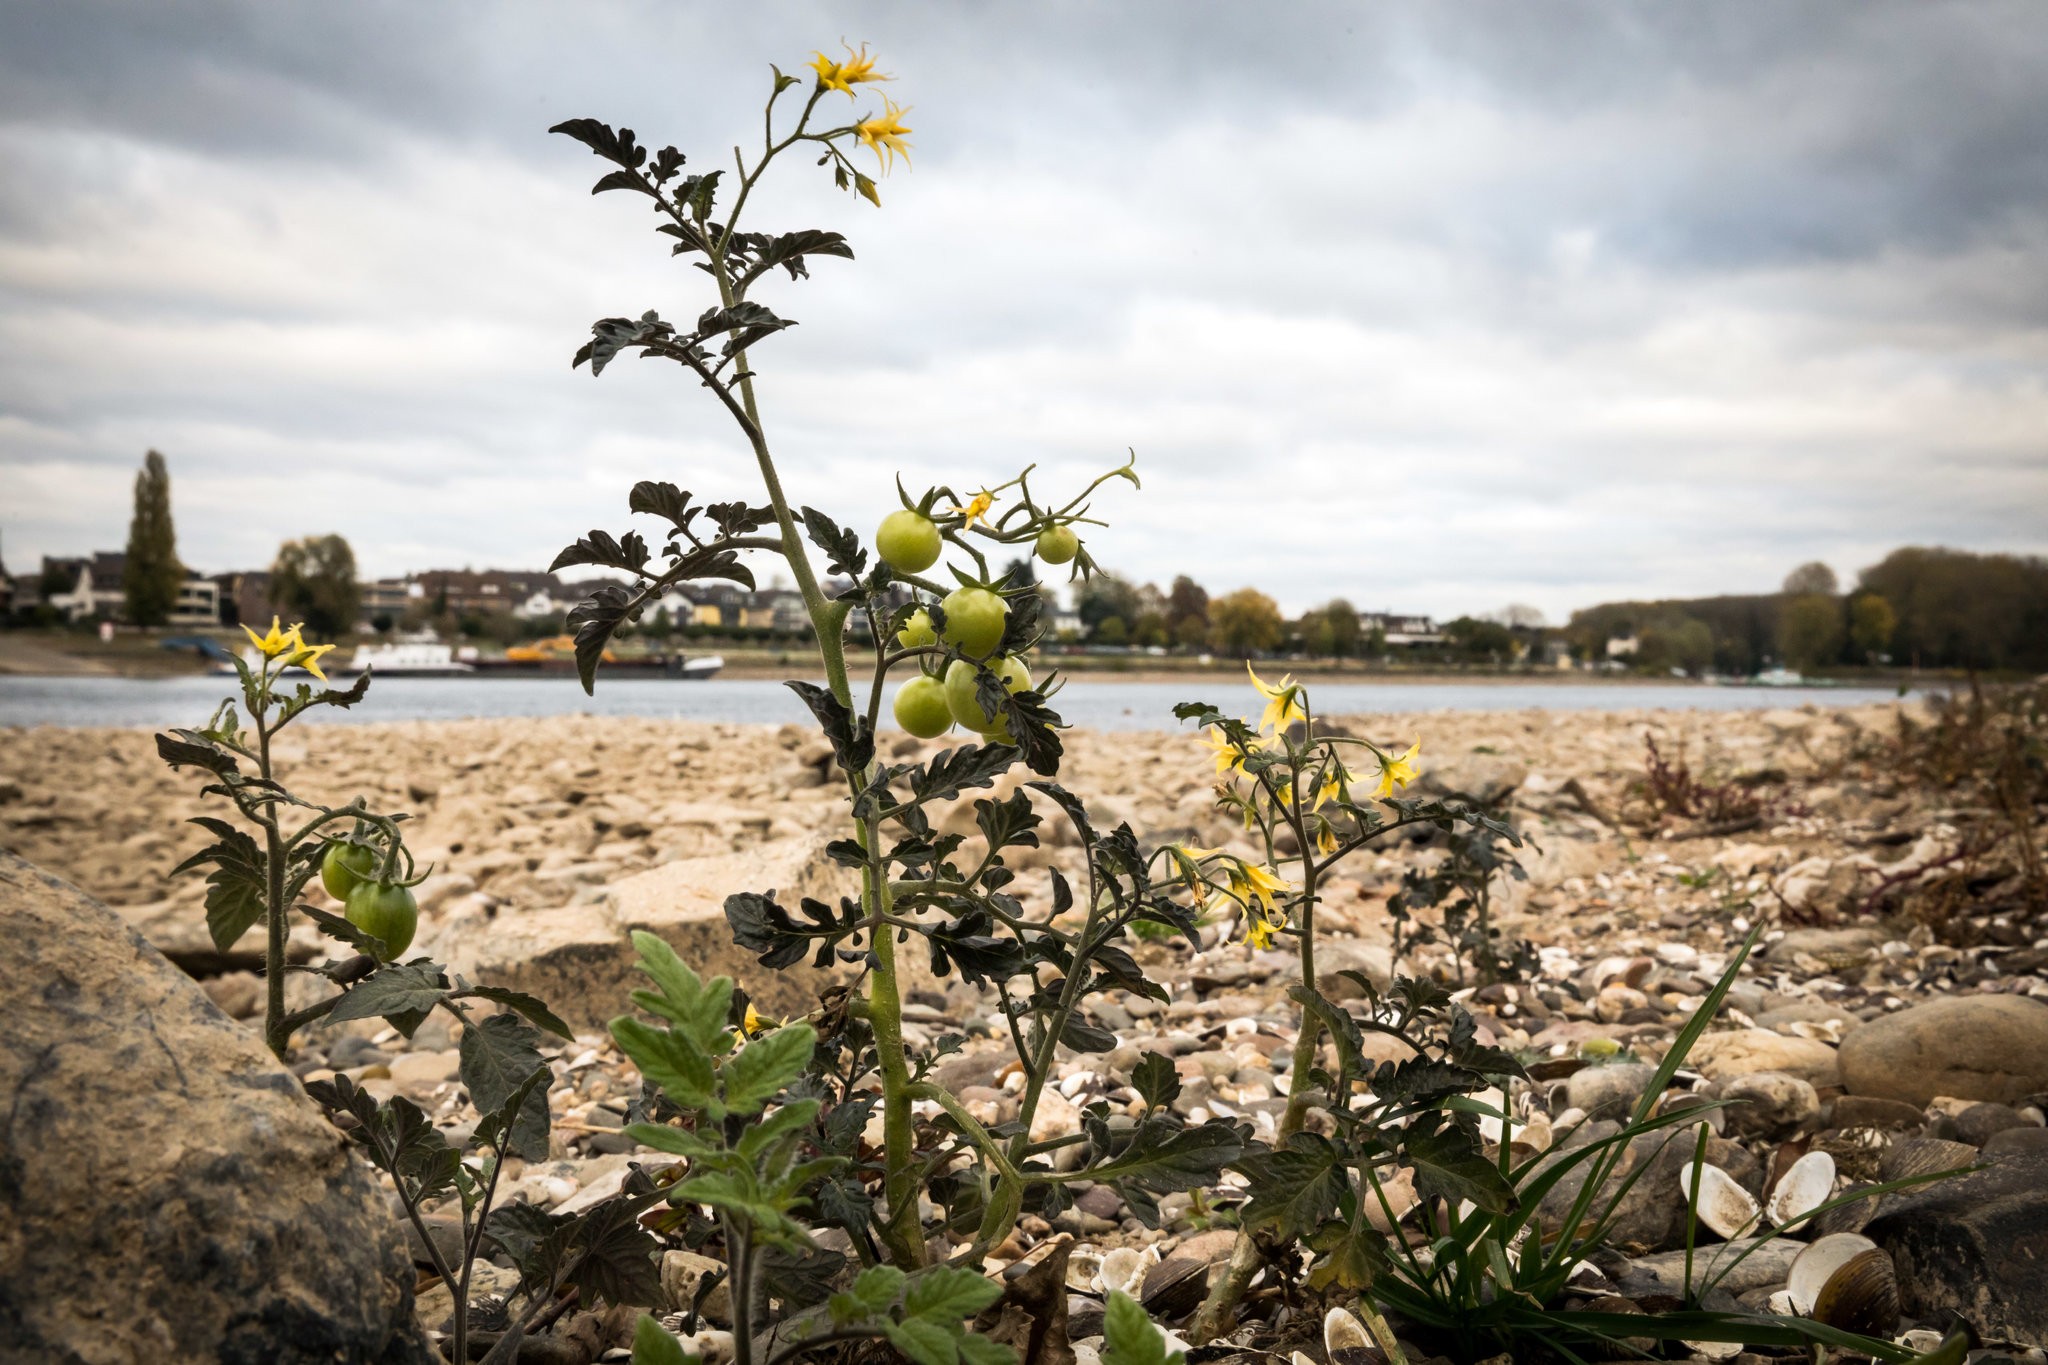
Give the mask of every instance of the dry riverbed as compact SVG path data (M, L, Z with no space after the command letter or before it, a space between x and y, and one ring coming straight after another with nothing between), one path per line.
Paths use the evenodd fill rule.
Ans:
M1544 1065L1516 1106L1538 1134L1588 1133L1629 1099L1753 924L1769 931L1681 1083L1712 1097L1741 1098L1708 1157L1753 1195L1765 1195L1797 1156L1827 1153L1836 1189L1929 1162L2011 1158L2036 1182L2048 1157L2048 952L2039 923L2005 910L1995 866L1956 887L1959 812L1905 782L1887 759L1901 710L1888 706L1767 712L1503 713L1339 718L1338 725L1394 748L1422 741L1423 790L1492 803L1526 835L1528 880L1505 888L1503 926L1540 950L1539 979L1466 995L1483 1037ZM715 918L719 897L804 875L841 812L825 746L804 730L626 719L555 718L308 729L290 734L280 754L287 783L314 798L416 812L409 843L436 871L422 888L424 946L551 996L586 1034L557 1061L557 1159L518 1171L519 1196L568 1208L615 1188L634 1149L617 1132L633 1082L597 1025L625 1005L623 973L543 966L653 916ZM166 882L164 872L200 843L195 777L166 771L141 731L37 729L0 734L0 844L96 894L199 975L222 1007L245 1017L260 1007L257 978L207 945L197 880ZM1037 1122L1064 1131L1094 1097L1128 1105L1127 1071L1144 1049L1170 1052L1184 1077L1183 1111L1239 1116L1269 1134L1287 1084L1292 957L1244 947L1227 921L1207 928L1204 949L1147 943L1139 957L1173 999L1109 998L1095 1014L1121 1041L1108 1056L1072 1056ZM1075 733L1060 780L1143 838L1243 847L1241 827L1210 810L1211 763L1190 735ZM1976 1314L1986 1335L2028 1342L2048 1335L2048 1273L2000 1287L2026 1267L1925 1262L1936 1234L1966 1247L1995 1234L1974 1212L1993 1195L1939 1214L1889 1207L1869 1229L1911 1273L1902 1328L1953 1305ZM474 1122L456 1078L454 1035L438 1018L409 1043L373 1022L310 1032L297 1058L302 1076L344 1071L372 1090L411 1095L448 1127ZM999 1024L978 991L925 977L907 1011L913 1042L964 1031L971 1041L939 1074L987 1122L1014 1113ZM1350 966L1383 981L1391 968L1386 900L1406 869L1443 855L1425 842L1405 842L1348 865L1328 889L1326 971ZM1182 1195L1165 1202L1166 1226L1146 1230L1107 1189L1086 1192L1054 1227L1030 1221L1006 1257L1059 1230L1079 1238L1075 1266L1118 1246L1155 1249L1165 1263L1216 1260L1228 1246ZM1630 1161L1672 1164L1638 1183L1598 1291L1653 1296L1685 1224L1675 1156L1648 1150ZM1720 819L1658 811L1645 784L1645 737L1713 782L1742 778L1755 806ZM743 955L703 937L700 965L734 973L778 1014L803 1011L816 983L769 979ZM1722 1287L1736 1303L1762 1308L1782 1285L1784 1262L1757 1256L1750 1281ZM1072 865L1077 851L1052 839L1023 859L1027 888L1047 880L1031 866ZM1426 949L1399 970L1454 975L1440 949ZM941 747L885 735L904 753Z

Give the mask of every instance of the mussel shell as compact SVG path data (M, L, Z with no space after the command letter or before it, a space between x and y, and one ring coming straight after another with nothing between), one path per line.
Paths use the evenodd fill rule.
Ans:
M1870 1239L1856 1234L1836 1234L1818 1238L1798 1253L1788 1268L1785 1285L1797 1312L1810 1313L1823 1288L1840 1269L1858 1256L1876 1248L1877 1244Z
M1161 1262L1146 1273L1140 1298L1141 1305L1153 1316L1177 1319L1194 1310L1206 1294L1209 1265L1204 1261L1177 1257Z
M1869 1335L1887 1335L1896 1329L1902 1312L1899 1290L1891 1257L1883 1249L1874 1247L1855 1256L1835 1271L1818 1293L1811 1315L1814 1320L1841 1329Z

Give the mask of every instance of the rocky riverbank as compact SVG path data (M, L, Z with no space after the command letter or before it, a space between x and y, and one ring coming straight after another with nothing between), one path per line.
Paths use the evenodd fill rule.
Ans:
M2048 1256L2000 1254L1999 1247L2048 1245L2048 941L2013 889L2025 870L1972 842L1981 811L1904 770L1898 706L1730 714L1533 712L1339 718L1338 725L1397 749L1421 740L1425 790L1491 804L1524 833L1527 880L1502 889L1500 924L1538 950L1537 979L1467 994L1482 1036L1528 1058L1539 1081L1515 1100L1531 1132L1580 1143L1608 1129L1752 926L1766 925L1764 944L1679 1080L1688 1091L1734 1100L1708 1158L1755 1198L1767 1195L1798 1158L1824 1154L1832 1188L1984 1160L1988 1170L1840 1218L1892 1253L1904 1327L1956 1309L1990 1339L2048 1342ZM558 1060L556 1159L518 1170L520 1195L562 1208L615 1189L633 1149L618 1133L632 1081L598 1028L625 1005L624 928L656 926L701 967L733 973L776 1014L809 1009L818 981L764 973L719 934L722 896L829 875L817 853L840 814L826 749L804 730L613 719L560 719L301 729L280 751L288 782L313 797L416 811L410 845L436 872L422 888L424 946L479 976L538 990L588 1034ZM245 960L215 954L205 937L197 882L166 883L162 873L197 845L195 779L165 770L142 732L27 730L6 735L0 754L0 844L77 882L194 972L231 1015L257 1011L259 987ZM1252 950L1223 922L1206 928L1204 949L1145 943L1138 958L1173 999L1111 998L1095 1014L1121 1041L1115 1053L1071 1058L1038 1123L1068 1129L1091 1098L1129 1103L1128 1069L1146 1050L1170 1053L1184 1080L1180 1108L1241 1117L1271 1132L1293 1035L1289 955ZM1187 735L1074 733L1062 781L1145 840L1233 845L1242 829L1211 811L1207 753ZM312 1031L296 1059L301 1076L343 1072L375 1091L412 1095L447 1125L474 1122L456 1079L455 1038L438 1017L408 1043L373 1022ZM1359 858L1326 889L1324 972L1352 968L1383 981L1392 970L1388 900L1406 870L1443 856L1424 839ZM975 990L923 977L907 1012L914 1041L964 1031L971 1043L940 1075L985 1122L1013 1114L1001 1025ZM1682 1154L1648 1145L1625 1166L1659 1163L1629 1194L1599 1291L1641 1297L1669 1290L1663 1254L1683 1245ZM1081 1240L1076 1266L1122 1245L1198 1267L1228 1248L1184 1195L1167 1200L1165 1228L1148 1231L1106 1189L1088 1192L1052 1226L1026 1221L1026 1240L1064 1230ZM1759 1255L1716 1293L1760 1309L1782 1288L1785 1261ZM1399 965L1457 982L1453 960L1432 945ZM1052 844L1018 860L1030 867L1071 863L1076 850ZM885 735L903 752L939 747Z

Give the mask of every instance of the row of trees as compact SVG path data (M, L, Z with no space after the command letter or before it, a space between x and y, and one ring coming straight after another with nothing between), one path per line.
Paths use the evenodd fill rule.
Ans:
M130 623L148 628L166 625L178 603L180 590L190 572L178 557L167 460L159 451L149 450L135 480L131 521L124 556L122 587L124 615ZM353 628L361 601L355 562L349 542L337 534L284 541L271 568L270 596L279 611L303 622L318 637L333 637Z
M2048 670L2048 559L1908 546L1861 572L1855 587L1845 592L1829 567L1812 562L1792 571L1777 594L1604 604L1575 613L1565 631L1582 657L1604 658L1610 639L1635 637L1634 662L1647 669L1750 675L1778 663L1805 672L1886 662L1914 667L2028 671Z

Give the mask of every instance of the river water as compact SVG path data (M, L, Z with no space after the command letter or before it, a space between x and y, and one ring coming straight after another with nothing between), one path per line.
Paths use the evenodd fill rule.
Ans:
M585 697L573 678L389 678L377 680L365 701L352 709L318 708L305 721L356 723L571 714L623 715L746 723L809 722L808 712L782 683L763 680L599 679L595 697ZM1864 703L1894 698L1892 689L1719 687L1706 685L1548 682L1425 683L1329 683L1312 687L1319 714L1470 711L1683 709L1728 710ZM198 726L231 690L232 679L202 676L165 679L0 676L0 726ZM1173 704L1198 699L1253 717L1262 702L1241 679L1202 677L1172 682L1069 681L1052 704L1071 725L1110 730L1173 729Z

